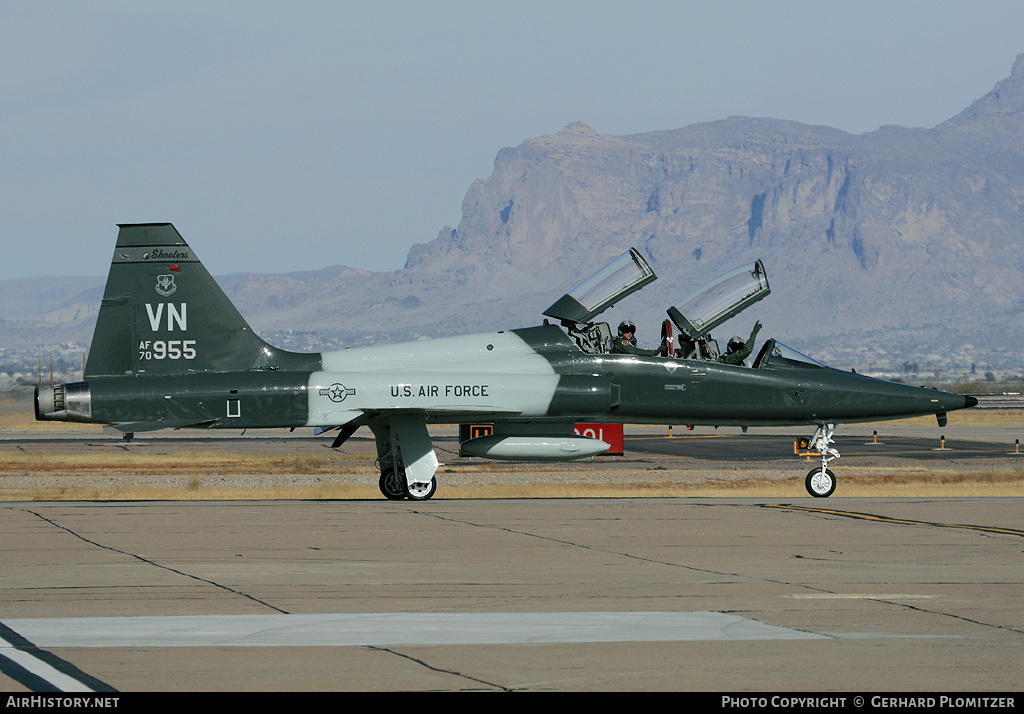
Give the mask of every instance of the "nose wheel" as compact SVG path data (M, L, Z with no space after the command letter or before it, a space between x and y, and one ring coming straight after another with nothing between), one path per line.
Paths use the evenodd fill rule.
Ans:
M808 473L805 480L805 488L810 495L816 498L827 498L836 490L836 477L827 467L832 460L840 458L839 452L831 446L835 429L835 424L822 424L816 431L811 440L811 446L821 454L821 465Z
M822 467L817 467L808 473L805 480L805 487L807 491L811 496L819 498L825 498L829 496L834 492L836 485L836 479L833 473L829 469Z

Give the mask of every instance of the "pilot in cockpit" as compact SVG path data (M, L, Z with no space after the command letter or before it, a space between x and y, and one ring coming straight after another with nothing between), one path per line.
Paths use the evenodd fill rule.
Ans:
M640 355L641 356L663 356L667 350L664 340L658 349L649 350L637 347L636 330L635 324L630 320L626 320L619 324L618 335L612 342L612 353Z
M762 326L758 320L755 324L749 338L745 341L739 336L734 336L728 341L726 353L720 357L719 361L726 364L737 364L742 365L745 358L750 355L753 349L757 335Z

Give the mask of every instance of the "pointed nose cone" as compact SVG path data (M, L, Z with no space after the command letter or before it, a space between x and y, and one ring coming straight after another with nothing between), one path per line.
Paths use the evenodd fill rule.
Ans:
M921 404L926 398L930 405L929 411L936 413L944 413L948 411L955 411L976 406L979 402L976 398L929 388L911 387L909 389L916 389L921 396Z
M832 412L837 420L863 420L867 418L896 419L928 414L943 415L947 413L976 406L978 402L976 398L934 389L891 382L843 372L831 371L834 380L830 390L823 391L825 409L817 405L818 410Z

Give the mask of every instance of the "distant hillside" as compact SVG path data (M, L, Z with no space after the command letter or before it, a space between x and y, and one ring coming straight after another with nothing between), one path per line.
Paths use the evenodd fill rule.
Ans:
M242 275L223 280L228 291L256 330L273 341L303 349L385 342L536 324L547 305L609 258L634 245L649 257L660 279L605 316L613 325L627 315L639 322L641 342L655 343L666 308L699 283L732 267L762 258L774 292L717 337L747 332L755 318L765 323L765 333L838 366L887 367L909 362L943 365L1021 365L1024 335L1020 327L1024 295L1024 55L1020 55L1009 77L957 116L929 130L889 126L861 135L788 121L738 117L666 131L626 136L604 136L582 122L498 152L491 176L469 187L458 228L444 227L434 240L412 247L404 270L381 274L341 267L290 275ZM29 281L0 282L0 337L26 344L88 339L100 288L74 279L45 301L37 298L46 289ZM202 257L202 236L185 236Z

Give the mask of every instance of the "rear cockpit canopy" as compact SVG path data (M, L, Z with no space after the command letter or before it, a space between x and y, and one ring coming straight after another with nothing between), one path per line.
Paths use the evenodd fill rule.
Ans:
M711 330L771 293L763 263L758 259L753 266L741 266L725 273L688 294L678 303L667 311L675 326L694 340L708 337Z

